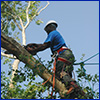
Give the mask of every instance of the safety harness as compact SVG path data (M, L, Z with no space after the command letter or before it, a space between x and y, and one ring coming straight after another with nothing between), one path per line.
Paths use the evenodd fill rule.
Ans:
M55 77L56 65L56 59L55 59L53 64L53 68L52 73L54 75L52 75L47 79L49 80L47 80L43 83L41 84L43 85L47 83L52 77L53 76L53 83L51 95L52 99L53 97L53 93L55 90Z
M71 62L66 59L65 59L61 57L57 57L57 60L56 57L57 56L54 56L55 58L53 66L53 72L52 70L53 76L53 83L51 95L52 98L53 92L55 91L54 87L55 89L55 78L56 64L56 60L64 62L64 63L68 65L73 64ZM61 47L58 51L57 49L58 56L59 54L59 53L65 50L69 50L72 51L66 47ZM48 78L48 80L41 84L43 85L49 81L51 79L52 75ZM72 90L73 89L70 89L67 94L69 94ZM62 71L63 71L63 70L62 69ZM72 83L73 83L73 82L72 81ZM76 86L75 85L75 87L76 87Z
M73 92L75 88L81 89L80 88L77 84L74 83L76 82L71 81L70 84L71 85L67 93L66 92L67 95ZM71 65L72 63L66 59L62 58L63 57L58 57L57 60L60 61L61 61L68 65ZM71 50L65 47L60 48L58 51L57 51L59 55L59 51L60 52L64 50L68 50L71 51ZM80 91L83 96L85 96L85 92L84 91ZM62 70L63 72L63 69Z

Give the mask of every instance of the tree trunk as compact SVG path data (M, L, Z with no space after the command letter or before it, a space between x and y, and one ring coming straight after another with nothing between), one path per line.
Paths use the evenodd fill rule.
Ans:
M29 52L28 54L28 51L23 48L25 47L23 47L17 42L12 38L7 36L5 36L2 32L1 37L1 47L5 48L7 50L15 56L18 58L16 59L18 59L24 63L28 65L28 67L32 69L35 68L38 75L45 80L46 80L52 75L48 72L48 68L47 70L46 67L40 63L36 64L36 59L33 57L32 56ZM60 94L62 98L66 99L64 94L63 96L62 94L68 91L65 86L62 82L56 79L55 82L56 80L55 88L59 90L58 91ZM51 78L48 82L52 85L53 83L52 79ZM73 97L71 96L70 96L69 99Z
M12 88L14 88L13 82L14 74L15 74L17 69L18 69L18 66L20 62L17 58L16 61L15 59L12 65L13 71L12 70L12 75L10 81L9 87Z

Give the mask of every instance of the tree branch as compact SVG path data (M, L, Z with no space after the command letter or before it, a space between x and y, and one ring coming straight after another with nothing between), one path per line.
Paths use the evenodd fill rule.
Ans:
M51 75L48 71L48 70L45 66L40 63L36 64L36 62L37 60L33 57L32 56L28 51L25 51L27 50L23 48L25 47L23 47L17 42L12 38L4 35L4 34L1 33L1 47L2 47L7 50L11 53L17 57L17 59L18 59L27 65L28 65L28 67L32 69L35 68L36 69L35 72L36 73L42 78L45 80L47 80ZM65 95L62 94L64 94L68 91L63 83L57 79L54 81L56 81L55 88L57 89L60 94L62 98L66 99ZM71 98L75 98L75 95L73 94L69 96L69 100ZM53 82L51 78L48 82L51 84L53 84Z
M39 7L36 11L36 14L31 18L30 23L38 14L37 13L40 9L41 8L43 7Z
M47 7L50 4L48 0L46 6L42 8L41 10L40 9L41 7L40 7L36 10L36 14L33 16L32 19L30 20L30 23L36 16L39 15L43 10L46 9ZM40 10L40 11L39 10ZM39 12L38 12L39 11Z
M16 59L16 57L12 55L6 54L2 52L1 51L1 56L7 57L12 59Z
M41 9L38 13L38 15L45 9L46 9L49 4L49 1L47 1L47 5Z
M4 22L1 18L1 30L4 32L4 31L7 27L8 23L8 19L7 18L7 22L3 30L2 28L3 28L2 24L3 25L2 23Z
M29 0L28 5L26 9L26 13L27 23L25 26L26 29L27 27L28 26L30 22L29 21L29 12L30 2Z
M33 4L37 1L33 1L32 4Z
M25 32L25 28L23 26L22 33L22 45L26 45L26 37Z
M26 64L32 69L35 67L33 66L36 66L36 60L33 56L32 58L32 55L27 52L29 51L27 51L18 43L12 38L4 35L4 34L1 33L1 47L5 48L7 50L17 57L19 60ZM47 80L51 75L48 71L45 66L40 63L39 62L39 66L36 67L36 69L39 76L45 80ZM60 82L60 81L56 79L56 85L55 85L58 90L60 94L64 92L65 91L67 91L65 85ZM52 79L50 79L49 82L51 84L53 84ZM41 72L42 70L42 74ZM39 67L40 66L42 67Z
M20 31L22 31L22 30L19 25L16 21L15 17L13 20L18 28L19 28Z
M12 72L12 76L11 77L9 86L10 88L14 88L13 82L14 74L15 74L17 69L18 69L18 66L20 62L17 58L16 61L15 59L12 65L13 70L14 69Z

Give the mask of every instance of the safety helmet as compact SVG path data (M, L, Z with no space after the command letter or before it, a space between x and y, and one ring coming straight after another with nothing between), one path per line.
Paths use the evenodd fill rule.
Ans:
M45 28L49 25L51 24L55 24L57 29L58 25L56 21L52 20L51 20L47 22L45 26Z

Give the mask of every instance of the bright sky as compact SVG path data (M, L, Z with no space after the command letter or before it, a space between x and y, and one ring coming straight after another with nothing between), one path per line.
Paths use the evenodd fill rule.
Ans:
M74 54L76 59L76 62L80 62L81 61L80 59L82 56L82 54L85 54L84 60L99 52L99 1L50 1L50 5L42 12L40 14L38 17L40 19L43 21L44 21L44 23L40 25L36 25L35 22L32 22L26 31L27 43L43 43L45 40L47 36L47 34L44 30L44 27L47 21L52 20L53 20L57 21L58 25L58 26L57 30L60 32L64 39L67 45L70 47ZM99 65L86 65L85 67L87 73L92 74L99 73ZM51 53L50 49L48 49L44 51L37 54L42 58L42 60L49 61L51 60ZM86 62L89 63L89 62L94 63L92 62L98 63L99 61L99 56L96 56L96 57ZM76 69L80 67L78 66L74 66L74 73ZM7 66L2 67L2 71L3 70L7 69ZM46 1L44 1L40 2L44 5L46 4Z

